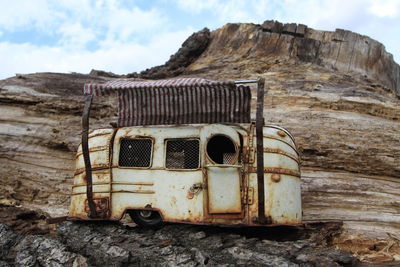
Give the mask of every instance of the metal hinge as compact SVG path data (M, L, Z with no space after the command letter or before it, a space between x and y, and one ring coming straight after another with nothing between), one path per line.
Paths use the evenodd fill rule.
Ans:
M242 194L243 198L242 200L243 204L248 205L249 205L253 204L254 196L254 189L251 187L243 187L242 190Z
M255 157L255 149L253 140L254 138L254 130L255 124L253 121L250 126L249 134L248 139L248 146L246 158L246 162L250 163L250 164L254 163Z
M255 157L255 149L254 147L250 147L249 149L248 156L248 163L253 164L255 160L254 161Z

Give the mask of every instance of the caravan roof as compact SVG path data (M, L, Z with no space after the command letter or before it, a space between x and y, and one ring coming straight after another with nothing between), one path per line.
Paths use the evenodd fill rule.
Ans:
M160 125L183 124L210 123L246 123L250 122L250 107L251 95L249 86L239 85L237 86L234 81L217 81L198 78L177 78L179 79L159 80L155 81L131 80L120 80L110 81L103 84L86 84L84 87L84 95L100 96L116 94L119 100L119 112L118 127L134 126L141 125Z

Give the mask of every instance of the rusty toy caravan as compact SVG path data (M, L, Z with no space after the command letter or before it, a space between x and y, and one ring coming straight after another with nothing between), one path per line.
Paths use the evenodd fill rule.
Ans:
M84 89L86 100L83 115L82 143L77 152L76 165L69 217L70 220L120 220L127 212L138 225L156 226L164 222L176 222L200 224L245 225L271 225L275 224L294 225L302 222L299 158L294 139L288 131L278 126L264 125L263 111L264 93L264 80L232 81L217 81L195 78L176 79L152 81L111 81L104 84L86 84ZM119 98L118 128L89 130L89 112L93 97L114 94ZM258 84L256 122L251 122L250 116L251 96L250 83Z

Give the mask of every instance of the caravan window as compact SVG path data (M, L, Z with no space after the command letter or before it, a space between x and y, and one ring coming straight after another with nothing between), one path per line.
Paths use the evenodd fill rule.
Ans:
M151 166L151 160L153 143L152 139L148 138L143 138L127 139L123 138L125 139L121 139L120 151L119 156L119 166L126 167L135 167L146 168Z
M199 139L188 139L174 139L166 140L166 168L171 169L198 169L199 167L200 154L199 153Z

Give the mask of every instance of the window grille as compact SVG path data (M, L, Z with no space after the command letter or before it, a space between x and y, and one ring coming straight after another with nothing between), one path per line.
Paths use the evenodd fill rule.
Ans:
M221 164L234 164L235 160L236 153L223 153L223 163Z
M173 169L195 169L199 168L199 161L200 157L199 152L199 140L193 139L176 139L172 140L167 140L166 147L166 168Z
M119 157L119 166L128 167L150 167L152 151L152 140L147 138L138 138L134 139L121 139L121 143Z

